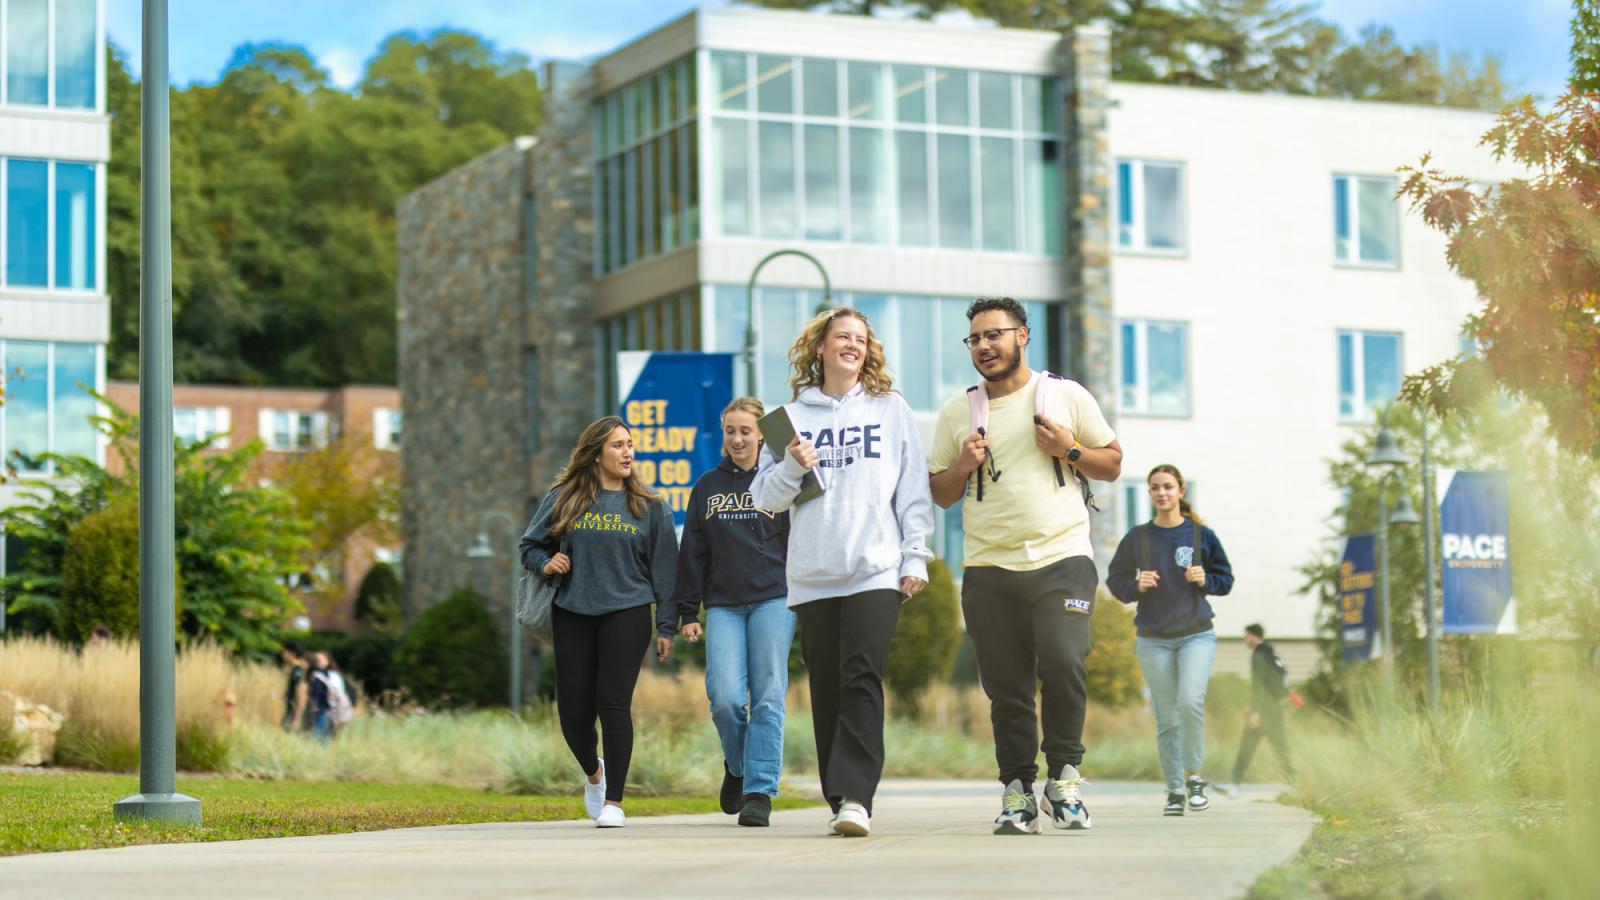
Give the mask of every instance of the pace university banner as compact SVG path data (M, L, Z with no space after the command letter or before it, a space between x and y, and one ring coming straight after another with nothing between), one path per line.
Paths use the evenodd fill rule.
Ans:
M1338 574L1339 630L1343 660L1347 662L1368 660L1378 655L1376 594L1375 589L1376 535L1368 533L1347 536Z
M1438 473L1438 494L1440 498L1443 632L1465 634L1515 634L1517 626L1512 584L1509 539L1508 485L1506 473L1497 471L1482 472L1442 469Z
M700 476L718 464L722 442L720 413L732 399L733 353L625 351L617 354L620 414L633 433L635 469L641 479L661 495L673 513L675 523L681 530L692 488Z

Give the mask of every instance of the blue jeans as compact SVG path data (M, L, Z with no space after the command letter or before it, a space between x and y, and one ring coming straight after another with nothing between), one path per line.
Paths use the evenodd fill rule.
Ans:
M707 608L706 685L712 716L729 770L744 779L743 792L777 796L782 764L788 660L797 618L786 606L786 598L778 598L744 606Z
M1157 741L1160 760L1168 792L1183 793L1186 773L1202 771L1205 748L1205 698L1216 649L1216 635L1213 629L1178 638L1136 637L1136 651L1146 683L1149 687L1157 724Z

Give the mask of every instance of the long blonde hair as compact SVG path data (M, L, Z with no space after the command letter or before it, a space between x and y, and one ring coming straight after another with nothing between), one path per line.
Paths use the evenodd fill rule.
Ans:
M790 349L788 356L793 374L789 381L796 399L804 388L823 385L824 377L820 347L835 320L844 317L852 317L860 320L867 329L867 355L861 366L859 379L868 395L879 396L892 392L892 379L887 370L887 365L882 343L877 339L867 316L858 310L846 306L820 312L805 327Z
M558 493L551 532L556 535L564 535L570 532L580 518L592 507L601 488L598 459L613 431L618 427L629 428L619 416L607 416L593 422L584 429L572 451L568 464L555 478L554 488ZM624 478L624 487L630 512L636 518L644 518L648 504L659 500L658 495L642 482L634 469Z
M725 420L728 414L735 412L743 412L751 415L759 421L765 414L764 404L757 398L752 396L744 396L733 399L724 409L719 418L719 422L725 424ZM721 455L726 458L728 454L725 442L721 448ZM764 441L758 440L758 444L764 444Z

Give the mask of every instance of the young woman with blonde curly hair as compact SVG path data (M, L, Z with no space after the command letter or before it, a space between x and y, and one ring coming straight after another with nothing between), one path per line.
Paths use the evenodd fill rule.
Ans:
M624 826L622 801L633 745L631 704L642 661L653 634L652 602L658 605L657 619L670 617L676 630L676 606L670 602L678 549L671 512L634 472L632 434L620 418L609 415L590 424L581 435L565 467L519 542L523 567L549 578L562 577L551 615L557 674L556 698L562 734L585 775L585 806L598 827ZM595 726L598 717L609 764L598 756Z
M829 830L845 836L866 836L870 830L870 810L883 767L884 673L901 602L925 587L933 516L925 457L910 406L892 387L883 350L864 313L840 307L815 316L790 349L794 401L785 406L797 435L787 448L769 448L751 488L755 506L791 515L786 574L788 606L798 615L810 685L815 738L823 793L835 813ZM795 504L804 476L814 471L826 490L821 496Z

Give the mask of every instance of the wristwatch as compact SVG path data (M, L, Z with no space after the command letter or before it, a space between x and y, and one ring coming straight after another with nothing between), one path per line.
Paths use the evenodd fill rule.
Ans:
M1065 458L1070 463L1076 463L1080 457L1082 447L1075 440L1073 447L1067 453Z

